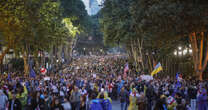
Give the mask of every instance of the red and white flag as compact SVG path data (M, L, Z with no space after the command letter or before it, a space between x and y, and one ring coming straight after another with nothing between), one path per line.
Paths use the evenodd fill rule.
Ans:
M126 78L127 77L127 73L129 70L129 68L128 63L125 65L123 77Z
M41 68L40 70L41 74L45 75L47 72L48 71L44 68Z

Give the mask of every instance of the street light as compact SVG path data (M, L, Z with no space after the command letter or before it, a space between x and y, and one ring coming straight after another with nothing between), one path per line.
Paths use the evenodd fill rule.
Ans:
M176 56L179 55L180 56L184 56L188 54L188 53L191 54L192 52L191 45L188 46L184 48L181 46L177 47L177 48L174 52L175 57Z
M182 55L182 51L179 51L178 54L181 55Z
M86 48L83 48L84 52L84 56L86 53L85 52Z
M189 49L189 53L192 53L192 49Z
M182 47L180 46L177 48L180 50L182 50Z
M177 51L175 49L174 55L176 56L177 55Z
M183 55L186 55L187 53L187 49L184 49L183 51Z

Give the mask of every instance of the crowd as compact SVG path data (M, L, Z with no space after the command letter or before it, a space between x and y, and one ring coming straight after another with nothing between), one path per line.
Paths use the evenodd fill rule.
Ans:
M30 75L23 75L19 73L1 74L0 78L1 80L0 87L0 110L70 110L112 110L112 100L120 100L121 110L208 110L208 96L207 98L208 85L208 81L199 81L194 79L188 80L183 79L179 82L174 79L165 78L161 79L156 79L149 81L142 80L140 76L129 72L126 77L121 76L126 62L127 61L111 57L109 58L102 58L92 59L88 58L80 59L71 65L67 72L56 73L52 73L45 75L37 75L34 77L30 77Z

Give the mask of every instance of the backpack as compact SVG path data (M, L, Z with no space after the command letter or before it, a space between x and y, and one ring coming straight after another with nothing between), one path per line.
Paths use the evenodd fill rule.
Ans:
M112 106L110 100L108 99L103 99L101 102L101 103L103 110L112 110Z

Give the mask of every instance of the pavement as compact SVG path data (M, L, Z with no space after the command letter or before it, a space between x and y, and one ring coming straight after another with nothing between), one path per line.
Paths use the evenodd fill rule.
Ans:
M112 101L112 110L121 110L120 106L120 102L118 101Z

